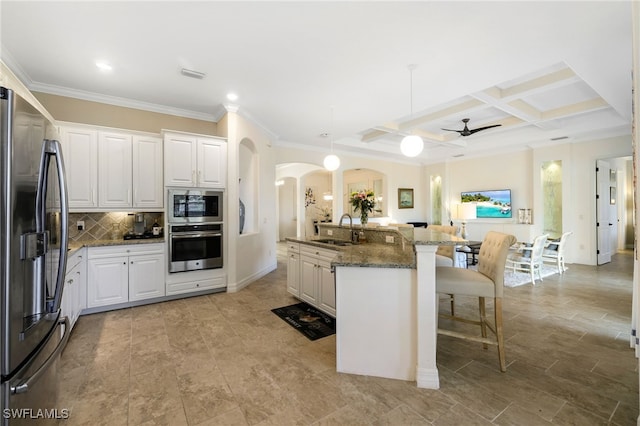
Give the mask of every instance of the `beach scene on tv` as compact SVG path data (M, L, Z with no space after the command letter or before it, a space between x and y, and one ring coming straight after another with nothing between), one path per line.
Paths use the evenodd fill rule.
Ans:
M462 203L468 202L472 202L476 203L476 214L477 218L512 218L511 199L511 190L491 190L489 191L482 191L462 192L461 197Z

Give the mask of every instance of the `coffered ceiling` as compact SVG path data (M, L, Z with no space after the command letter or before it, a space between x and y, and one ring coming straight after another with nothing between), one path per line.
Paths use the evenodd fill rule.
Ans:
M631 133L631 2L481 2L322 2L214 2L16 2L0 1L2 60L33 90L215 121L224 113L224 105L232 104L271 135L274 145L301 147L326 154L333 140L336 153L427 163L512 151L561 142L575 143ZM425 151L413 160L402 156L398 148L402 136L413 133L424 137ZM462 129L466 117L470 129L497 124L501 125L465 137L447 129ZM203 80L185 77L180 71L185 68L205 73ZM110 72L99 71L93 64L100 59L114 66ZM238 94L237 102L225 99L229 91ZM410 75L408 64L417 65Z

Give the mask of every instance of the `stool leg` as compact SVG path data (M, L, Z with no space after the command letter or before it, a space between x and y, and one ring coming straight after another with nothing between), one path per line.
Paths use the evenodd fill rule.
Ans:
M480 318L481 334L483 338L486 338L487 336L486 315L485 300L485 298L483 297L479 297L479 308ZM486 349L488 348L488 344L484 343L482 348Z
M503 329L502 306L502 298L494 298L495 322L496 334L498 346L498 353L500 365L500 370L505 373L506 369L506 364L504 344Z

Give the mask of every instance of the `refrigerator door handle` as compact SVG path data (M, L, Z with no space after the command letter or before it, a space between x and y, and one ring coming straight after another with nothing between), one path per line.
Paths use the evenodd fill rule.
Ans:
M56 348L49 356L46 360L34 374L25 381L15 386L11 386L10 389L11 394L19 394L28 392L30 386L34 385L39 379L48 369L51 363L54 362L66 345L70 335L70 324L67 316L65 316L58 321L64 325L64 335Z
M61 229L61 236L59 262L55 290L53 300L48 302L47 311L51 313L56 312L60 309L66 269L69 230L68 215L68 196L64 163L62 156L62 148L59 142L55 140L44 140L37 194L37 226L42 233L45 229L45 223L47 182L50 156L54 158L56 162L56 167L60 191Z

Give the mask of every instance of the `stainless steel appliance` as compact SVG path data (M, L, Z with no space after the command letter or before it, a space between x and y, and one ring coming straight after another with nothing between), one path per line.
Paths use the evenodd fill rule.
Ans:
M65 409L57 406L57 361L69 335L68 322L61 318L60 310L67 256L68 236L68 208L63 159L55 128L38 110L10 89L0 87L0 322L1 414L0 425L32 424L36 417L41 423L58 421L54 417L64 417Z
M168 223L214 223L223 221L223 193L219 191L215 191L195 189L171 189L168 193Z
M143 213L137 213L133 216L135 217L134 228L134 234L138 235L142 235L145 233L146 223Z
M206 269L223 268L223 233L222 224L201 224L173 225L169 224L169 273Z

